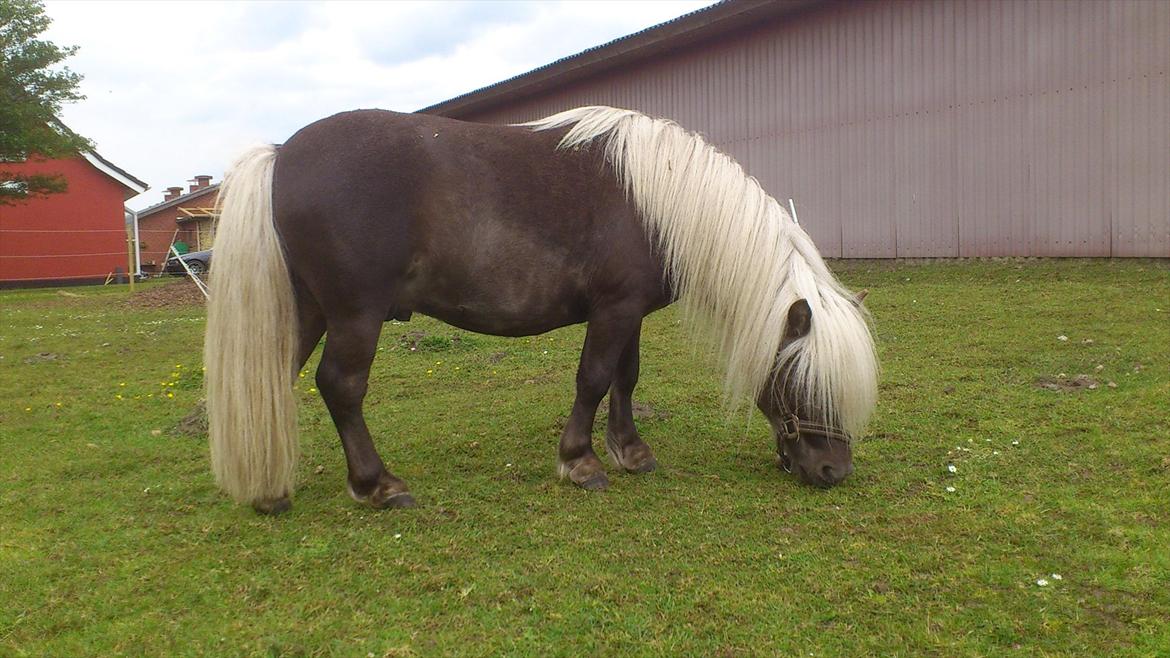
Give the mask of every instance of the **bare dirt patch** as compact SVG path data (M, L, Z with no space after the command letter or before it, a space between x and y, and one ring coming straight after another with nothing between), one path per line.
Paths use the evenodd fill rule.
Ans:
M649 404L633 400L632 405L632 416L639 421L653 421L669 419L673 415L669 411L656 408ZM599 405L594 424L594 431L603 430L608 422L609 402L607 398ZM568 420L568 416L560 416L557 420L558 432L563 430Z
M206 436L208 431L208 421L206 407L206 401L201 399L189 413L178 423L174 429L176 433L186 436Z
M1096 379L1084 374L1079 374L1073 377L1063 376L1049 377L1047 376L1038 378L1034 384L1039 388L1059 392L1066 392L1086 390L1093 390L1099 388L1100 384Z
M399 336L397 340L398 345L410 351L417 351L420 344L428 335L427 332L414 330L416 331L410 331Z
M127 306L140 309L145 308L159 309L166 308L181 308L205 305L205 299L198 287L190 279L184 278L173 282L154 286L135 292L126 302Z
M635 419L642 420L664 420L670 418L671 414L669 411L657 409L646 403L635 401L632 401L632 413ZM602 408L608 415L608 399L602 404Z
M26 364L33 365L39 363L52 362L58 360L59 356L58 354L50 352L40 352L38 354L28 357L22 361Z

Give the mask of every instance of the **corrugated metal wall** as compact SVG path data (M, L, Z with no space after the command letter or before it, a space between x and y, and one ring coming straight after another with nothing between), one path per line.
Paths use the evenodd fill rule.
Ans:
M795 198L800 219L825 255L837 257L1086 256L1170 256L1170 0L1097 0L939 1L931 2L864 2L831 4L790 19L657 58L484 113L459 118L500 123L535 119L569 107L591 104L623 106L674 119L733 155L778 199Z

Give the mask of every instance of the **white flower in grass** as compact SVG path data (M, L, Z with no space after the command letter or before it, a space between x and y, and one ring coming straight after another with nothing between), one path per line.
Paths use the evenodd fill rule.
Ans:
M401 533L397 533L393 535L395 540L403 538Z
M948 464L947 469L949 473L954 474L957 472L957 467L953 464Z
M950 493L954 493L957 489L953 486L946 486L946 491Z
M1051 573L1051 578L1054 580L1062 580L1062 575L1057 573L1053 573L1052 575Z
M1065 335L1059 335L1058 337L1057 335L1057 340L1062 341L1067 341L1068 337Z
M1049 584L1049 580L1042 578L1036 580L1036 584L1041 587L1045 587Z

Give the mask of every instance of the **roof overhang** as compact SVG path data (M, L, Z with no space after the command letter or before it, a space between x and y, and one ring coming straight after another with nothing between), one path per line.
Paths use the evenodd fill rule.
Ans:
M147 190L149 186L113 164L95 152L84 151L80 154L92 165L100 171L121 184L133 192L127 198L143 193Z
M167 201L161 202L136 212L141 219L155 213L178 205L182 203L188 202L219 189L221 183L215 183L188 193Z
M762 23L795 14L815 5L823 4L826 0L727 0L559 60L512 78L418 110L423 113L459 118L542 92L640 60L721 36L736 30L753 27Z

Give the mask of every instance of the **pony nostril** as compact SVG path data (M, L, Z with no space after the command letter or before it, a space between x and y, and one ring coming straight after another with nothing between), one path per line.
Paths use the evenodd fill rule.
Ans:
M825 464L821 469L821 478L828 484L833 485L842 481L852 473L853 469L851 463L841 467L830 464Z

